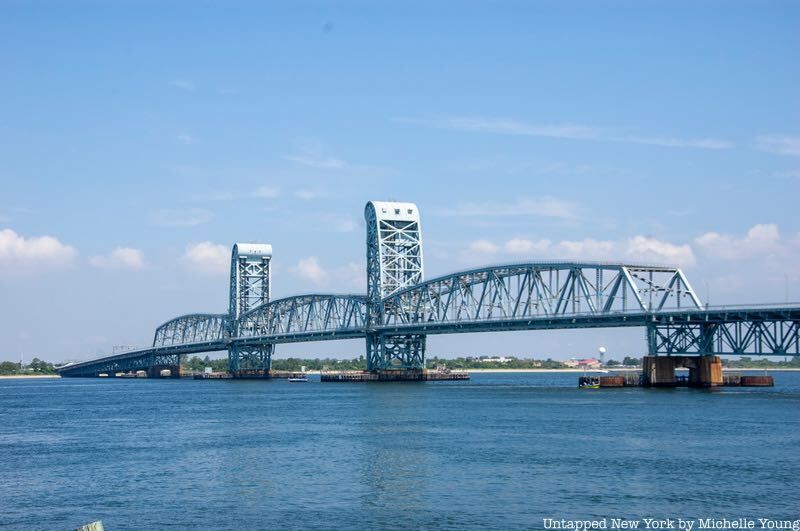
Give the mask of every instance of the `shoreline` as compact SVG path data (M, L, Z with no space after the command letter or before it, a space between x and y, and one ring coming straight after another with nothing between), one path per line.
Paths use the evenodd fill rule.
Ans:
M484 369L477 368L463 369L454 368L450 370L457 372L478 373L560 373L573 374L577 373L598 374L614 373L637 372L641 372L642 368L626 368L599 370L567 369L515 368L503 369L488 368ZM740 368L729 368L725 367L722 372L749 371L782 372L800 372L800 368L760 368L756 367ZM50 375L30 375L0 375L0 380L5 379L59 379L62 377L58 374ZM318 370L310 370L305 373L312 375L322 373ZM677 371L684 371L689 370L684 368L676 368Z
M20 374L18 375L0 375L0 379L42 379L61 378L60 374L52 374L54 375L46 374Z

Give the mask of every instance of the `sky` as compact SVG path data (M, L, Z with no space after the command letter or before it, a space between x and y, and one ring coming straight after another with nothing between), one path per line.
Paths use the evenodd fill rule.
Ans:
M57 362L110 353L116 345L148 345L158 324L184 313L226 311L230 247L237 241L273 244L273 297L314 292L366 292L364 204L370 200L415 201L421 212L427 278L483 264L550 259L649 261L680 264L702 301L712 305L800 301L800 67L800 3L779 1L417 2L4 2L0 9L0 359L39 358ZM512 355L561 359L594 354L601 344L616 358L645 351L643 329L476 334L429 337L428 355ZM355 357L363 353L363 340L278 346L278 355Z

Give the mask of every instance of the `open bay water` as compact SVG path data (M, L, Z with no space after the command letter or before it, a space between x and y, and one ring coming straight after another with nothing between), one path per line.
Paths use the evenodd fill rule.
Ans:
M577 390L577 373L482 373L465 382L389 383L337 383L270 381L213 381L134 379L0 380L0 527L10 529L69 529L100 519L108 529L467 528L543 528L543 519L764 517L796 520L800 513L800 373L777 372L775 388Z

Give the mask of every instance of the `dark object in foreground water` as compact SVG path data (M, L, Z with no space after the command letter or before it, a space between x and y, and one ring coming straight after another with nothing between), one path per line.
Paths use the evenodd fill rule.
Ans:
M639 373L622 376L583 376L579 377L579 388L607 388L630 387L644 387L643 380L641 373ZM774 386L774 380L772 376L766 375L761 376L755 375L724 374L721 386L730 387L738 387L742 386L747 387L770 387ZM691 387L691 382L687 376L682 375L676 377L674 382L669 385L662 384L658 387Z

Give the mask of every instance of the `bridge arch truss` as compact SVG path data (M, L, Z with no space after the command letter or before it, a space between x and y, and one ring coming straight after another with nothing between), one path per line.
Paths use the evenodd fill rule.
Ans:
M675 267L655 265L639 265L593 262L536 262L531 263L493 266L445 275L397 292L384 299L383 326L398 327L405 325L454 325L499 320L526 320L580 316L600 316L627 313L659 312L664 310L685 308L700 309L701 304L682 271Z

